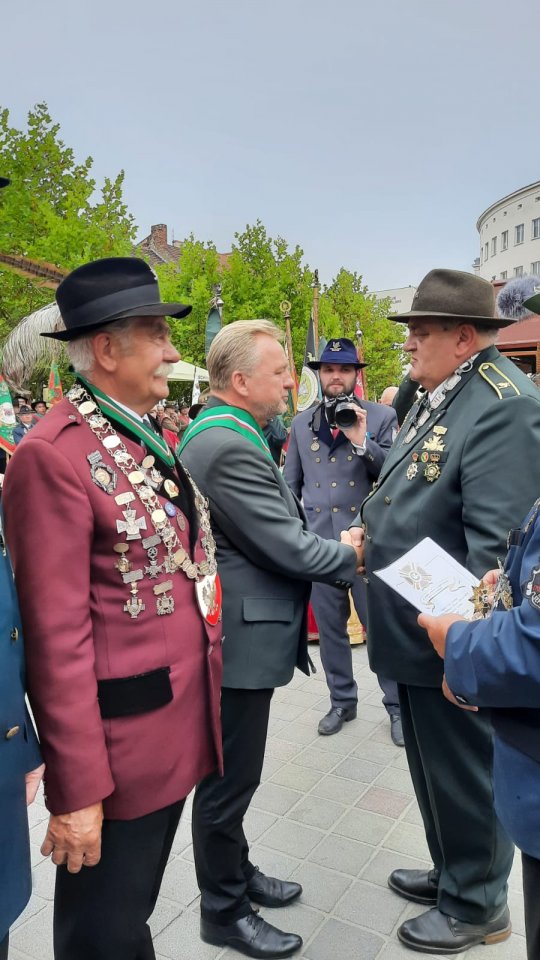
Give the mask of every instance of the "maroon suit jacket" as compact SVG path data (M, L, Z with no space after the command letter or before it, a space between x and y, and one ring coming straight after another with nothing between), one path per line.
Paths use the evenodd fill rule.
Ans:
M39 731L46 766L45 791L48 809L55 814L78 810L103 799L106 817L124 819L139 817L185 797L197 782L222 763L219 712L221 676L221 624L211 628L201 617L195 600L194 583L180 571L151 580L146 575L137 585L146 609L134 620L123 610L130 590L115 567L118 556L112 547L126 538L115 527L125 507L117 505L115 495L133 488L73 405L64 399L33 429L9 463L3 494L6 527L19 591L26 646L29 697ZM97 681L141 674L169 666L173 700L150 712L102 720L97 699ZM98 449L119 479L112 495L94 484L87 456ZM173 580L174 613L158 616L152 587L166 578ZM130 541L129 559L136 570L150 563L140 540ZM139 464L145 455L144 447L125 437L124 444ZM147 518L143 538L154 533L150 518L137 499L137 516ZM199 533L194 559L204 559ZM184 533L178 531L183 546L189 544L189 524ZM165 556L160 545L158 562ZM167 496L158 494L163 505Z

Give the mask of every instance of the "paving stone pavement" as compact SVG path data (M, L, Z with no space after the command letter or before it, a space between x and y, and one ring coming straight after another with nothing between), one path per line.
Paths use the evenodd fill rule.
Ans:
M358 719L345 725L340 734L326 738L317 735L317 723L328 708L328 696L316 646L310 647L319 672L309 680L298 672L287 687L276 690L272 705L270 729L262 783L255 796L245 824L253 859L266 873L302 882L304 891L300 900L284 910L264 909L264 916L280 928L300 933L305 947L295 960L406 960L418 955L398 943L395 931L403 920L422 912L423 908L406 902L388 889L385 878L397 866L423 867L429 864L428 853L403 750L393 746L378 684L368 667L365 647L352 648L360 699ZM241 954L201 943L198 931L198 893L193 865L188 805L174 843L157 906L151 921L158 960L238 960ZM34 871L34 892L27 909L12 930L10 960L52 960L52 909L54 866L38 852L44 835L47 814L41 798L29 810ZM514 932L509 941L500 945L475 947L466 953L467 960L526 960L519 855L510 877L510 902ZM116 906L122 909L121 891Z

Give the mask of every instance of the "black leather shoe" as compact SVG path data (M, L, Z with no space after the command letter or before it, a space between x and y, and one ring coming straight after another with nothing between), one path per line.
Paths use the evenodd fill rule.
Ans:
M462 952L478 944L493 944L504 941L511 935L511 925L508 907L504 906L492 920L479 924L468 923L446 915L436 909L432 909L417 917L404 922L397 931L398 939L408 947L422 953L451 955Z
M397 869L391 873L388 879L388 886L401 896L414 902L429 906L437 906L439 872L434 869L428 871L412 869Z
M228 946L250 957L265 960L272 960L272 958L285 958L290 956L302 947L303 943L302 938L296 934L285 933L268 923L255 911L227 925L214 924L201 916L200 931L201 938L204 942L219 946Z
M395 746L404 747L404 740L402 728L401 718L399 714L393 714L390 716L391 732L391 738Z
M254 872L247 885L247 895L250 900L267 907L282 907L294 901L302 892L302 886L298 883L279 880L265 875L256 867Z
M344 723L356 719L357 715L357 706L349 708L332 707L328 713L320 720L318 727L318 733L321 735L331 735L340 731Z

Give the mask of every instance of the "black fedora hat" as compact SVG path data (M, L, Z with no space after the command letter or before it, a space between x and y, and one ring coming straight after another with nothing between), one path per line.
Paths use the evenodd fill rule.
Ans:
M7 178L0 176L0 189L9 185L11 181Z
M191 312L192 306L179 303L165 303L161 301L156 274L146 262L134 257L118 257L98 260L77 268L62 281L56 291L56 299L66 330L41 334L41 335L63 341L70 341L108 323L129 317L158 316L183 317Z
M410 310L401 314L391 315L389 319L399 322L407 322L413 319L447 319L472 323L487 327L505 327L516 321L512 318L496 318L495 313L495 299L493 285L489 282L467 272L445 269L434 269L429 272L420 283L414 296Z
M345 338L332 338L324 348L319 360L308 361L307 365L310 369L319 370L321 365L326 363L333 364L352 365L359 369L368 365L359 361L357 350L352 340Z

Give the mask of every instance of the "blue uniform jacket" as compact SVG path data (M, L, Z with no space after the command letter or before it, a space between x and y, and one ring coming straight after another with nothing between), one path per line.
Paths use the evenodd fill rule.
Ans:
M367 413L366 449L364 456L356 456L351 443L341 431L333 438L324 412L317 413L312 409L301 412L293 419L284 470L285 479L297 498L302 500L309 528L326 539L340 539L340 533L348 528L358 513L361 504L377 479L397 431L396 412L390 407L362 400L360 404Z
M10 926L25 907L31 891L30 857L25 784L25 773L38 767L41 761L36 735L25 705L24 660L20 618L9 558L6 552L0 526L0 943L5 936Z
M498 609L486 620L454 624L449 630L446 647L445 672L450 689L471 703L483 707L491 707L496 734L494 764L495 798L498 815L514 842L529 855L540 858L540 517L538 500L519 530L511 531L505 568L512 590L514 608L509 611Z

